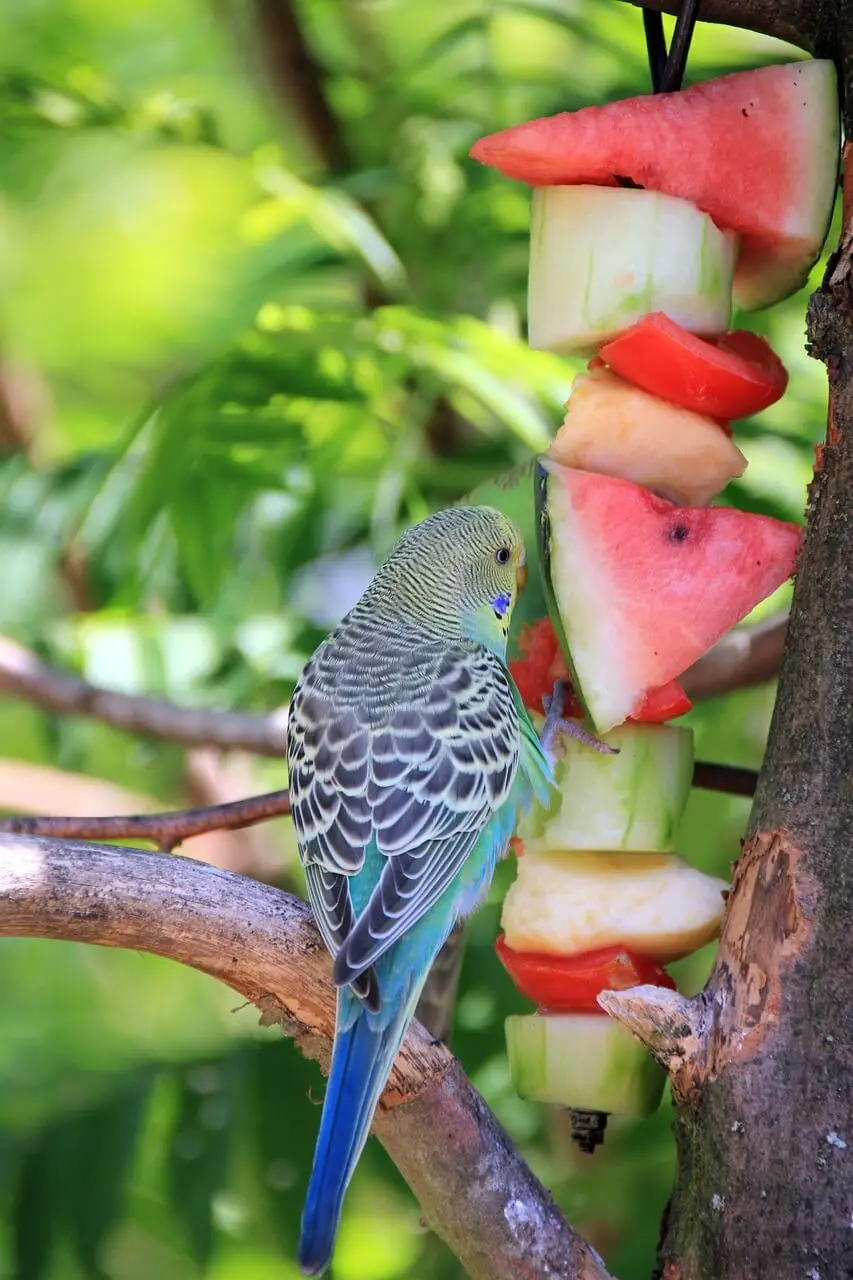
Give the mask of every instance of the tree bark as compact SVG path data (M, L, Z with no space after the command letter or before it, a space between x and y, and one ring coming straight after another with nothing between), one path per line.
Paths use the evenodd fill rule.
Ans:
M843 239L808 310L809 351L827 365L831 397L825 445L819 446L807 510L807 534L800 559L773 720L748 832L733 878L716 965L704 993L693 1000L648 988L602 996L601 1003L645 1042L670 1073L676 1105L677 1179L665 1226L661 1274L664 1280L838 1280L853 1277L853 1005L850 923L853 918L853 498L853 149L848 142ZM776 16L797 9L800 23L818 22L824 49L833 49L846 75L848 138L853 124L853 4L773 5ZM719 2L730 20L764 29L755 19L767 6ZM797 41L810 48L801 24Z

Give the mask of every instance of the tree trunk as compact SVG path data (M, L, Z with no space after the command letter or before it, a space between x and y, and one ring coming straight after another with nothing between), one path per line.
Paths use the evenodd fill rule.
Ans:
M664 1228L661 1280L842 1280L853 1275L853 715L853 144L848 143L843 239L808 310L810 352L827 365L831 399L825 445L819 447L809 496L807 535L800 560L775 712L748 832L734 875L717 961L705 992L694 1000L644 989L632 996L604 998L610 1010L646 1041L670 1072L676 1104L677 1180ZM853 135L853 0L839 0L835 8L817 0L807 8L809 33L819 24L818 56L834 56L847 82L847 137ZM735 21L749 27L749 0L745 0Z
M819 450L809 504L809 531L802 557L768 749L714 974L705 995L710 1017L703 1055L686 1084L678 1121L679 1179L667 1241L668 1277L760 1277L838 1280L853 1275L853 974L850 932L853 910L853 309L853 242L833 262L808 314L812 352L827 363L832 397L826 446ZM851 227L853 174L848 175L847 227Z

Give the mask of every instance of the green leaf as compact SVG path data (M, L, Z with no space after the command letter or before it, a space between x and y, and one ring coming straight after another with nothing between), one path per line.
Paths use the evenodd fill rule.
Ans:
M277 231L287 229L296 219L304 219L316 234L342 254L357 254L390 293L397 294L406 284L406 272L399 257L370 215L349 195L337 187L320 188L311 186L277 164L261 163L259 177L263 185L272 195L277 206L269 210L269 228Z
M235 1110L245 1075L245 1055L239 1050L223 1058L196 1063L182 1071L177 1078L176 1110L168 1150L166 1171L171 1205L184 1230L194 1258L200 1267L206 1267L213 1255L215 1240L213 1207L215 1196L226 1184Z
M593 44L623 60L631 57L633 51L625 45L624 38L621 44L615 38L609 38L602 32L590 30L590 25L580 14L578 10L571 10L562 3L548 3L548 0L500 0L498 11L514 12L531 16L551 23L565 30L574 36ZM632 59L639 67L638 60Z
M550 444L551 434L544 416L531 404L530 400L503 380L482 367L475 359L463 352L439 348L418 347L414 357L434 370L447 382L465 389L492 411L496 418L503 421L530 450L541 453Z
M249 1130L257 1177L270 1210L270 1217L282 1247L290 1253L295 1245L302 1200L309 1175L319 1120L319 1107L311 1104L322 1096L323 1085L316 1065L305 1060L285 1038L260 1041L253 1048L247 1090L249 1109Z
M153 1068L139 1071L130 1084L100 1106L70 1117L63 1126L58 1148L63 1167L62 1186L67 1228L76 1254L87 1279L100 1280L104 1273L99 1261L102 1247L123 1214L125 1195L153 1082Z
M173 498L169 508L170 523L176 538L181 568L196 600L202 604L214 600L223 577L230 568L230 554L237 520L250 495L244 485L236 484L233 470L228 476L228 485L214 484L208 468L199 468L194 485L189 483Z
M46 1126L34 1136L22 1159L12 1211L12 1248L14 1280L42 1280L47 1274L55 1243L57 1217L53 1208L60 1185L55 1157L56 1130Z
M488 13L478 13L466 17L451 25L437 37L420 53L411 70L416 71L430 66L473 36L485 40L488 18Z

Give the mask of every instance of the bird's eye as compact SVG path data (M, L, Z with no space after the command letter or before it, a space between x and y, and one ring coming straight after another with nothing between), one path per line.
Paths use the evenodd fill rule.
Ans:
M510 562L511 554L509 549L505 547L501 547L496 551L495 556L496 562L500 565L505 565Z

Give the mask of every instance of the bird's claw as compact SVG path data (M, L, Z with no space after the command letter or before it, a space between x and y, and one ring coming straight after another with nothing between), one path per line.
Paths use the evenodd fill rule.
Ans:
M546 722L540 736L543 750L552 758L558 735L563 734L602 754L619 754L618 749L607 744L588 732L577 722L564 717L563 710L566 691L566 682L559 678L555 683L551 696L543 695L542 702L546 712Z

